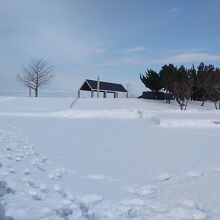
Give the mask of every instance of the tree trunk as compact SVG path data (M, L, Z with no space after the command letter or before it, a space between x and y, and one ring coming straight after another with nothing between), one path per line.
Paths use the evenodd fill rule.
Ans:
M183 110L183 104L178 97L177 99L176 97L176 100L179 105L181 110Z
M35 88L35 97L38 97L38 88Z
M214 102L214 103L216 110L218 110L217 106L217 102Z
M170 103L170 92L168 93L167 89L165 94L166 102L166 103Z
M188 109L187 108L188 103L189 99L189 97L186 101L184 110Z
M29 87L29 97L31 97L31 87Z
M202 97L202 101L203 99L201 106L204 106L205 101L205 97Z

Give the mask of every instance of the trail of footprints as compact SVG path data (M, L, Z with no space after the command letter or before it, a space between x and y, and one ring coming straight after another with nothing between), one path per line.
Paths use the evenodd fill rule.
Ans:
M0 159L0 211L5 204L6 214L0 214L1 220L13 219L5 215L17 217L13 220L33 220L37 219L46 220L56 220L60 219L71 220L71 219L78 220L84 219L93 220L118 220L133 219L137 220L141 219L158 220L210 220L215 218L209 213L197 204L189 200L183 200L176 204L176 206L171 208L157 202L157 195L159 192L159 185L165 182L171 181L178 178L192 178L201 177L205 174L199 171L191 171L187 172L183 175L178 175L166 173L162 174L157 177L158 186L152 185L148 185L140 187L123 187L130 194L129 199L125 199L116 204L110 202L99 195L93 194L86 195L79 197L64 189L61 184L64 176L68 174L73 175L71 170L63 168L61 169L53 168L54 164L44 155L41 155L25 136L23 133L15 128L11 128L6 130L0 130L0 148L1 152ZM100 174L89 174L86 178L92 181L103 181L112 183L119 181ZM30 207L26 208L26 212L22 211L22 200L26 200ZM13 202L20 200L21 204Z

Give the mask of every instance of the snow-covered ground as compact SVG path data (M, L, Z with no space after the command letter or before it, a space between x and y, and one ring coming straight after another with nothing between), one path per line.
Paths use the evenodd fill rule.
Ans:
M42 98L0 97L0 220L12 219L17 220L87 220L129 220L220 220L220 212L220 112L215 110L213 104L208 103L202 108L199 103L190 103L188 111L180 111L175 103L168 104L158 101L131 99L77 99L70 111L69 107L73 100L72 98Z

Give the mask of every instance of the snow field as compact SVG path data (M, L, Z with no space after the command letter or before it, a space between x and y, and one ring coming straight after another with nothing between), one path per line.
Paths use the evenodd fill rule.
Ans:
M158 185L147 185L135 188L131 187L125 187L123 188L131 194L131 198L123 199L117 204L112 203L101 195L95 194L88 194L81 196L75 195L62 187L62 178L81 178L75 175L72 171L64 168L54 168L52 163L45 155L41 155L25 136L22 132L16 132L15 128L7 130L0 130L0 147L4 146L3 153L1 157L0 177L5 180L0 182L0 195L6 202L5 206L6 210L6 215L18 220L31 219L119 219L185 219L194 219L198 220L209 219L213 219L210 212L202 207L190 200L184 200L180 202L174 207L169 207L164 204L157 202L157 196L160 192L160 183L167 182L180 178L202 178L203 174L199 171L191 171L177 175L165 173L158 176ZM116 180L101 174L88 174L87 178L97 181L105 181L111 183ZM7 156L10 151L11 159ZM8 217L4 217L4 219L11 219ZM18 156L21 159L17 160Z
M114 104L112 99L103 106L103 101L87 103L86 99L78 102L73 110L63 110L60 106L68 106L66 100L54 99L57 103L48 104L46 100L38 101L38 109L24 98L20 106L21 99L3 99L2 103L9 103L13 110L1 106L0 119L0 203L0 219L29 220L64 220L125 220L129 219L140 220L146 219L153 220L215 220L220 219L219 183L220 177L218 156L220 152L217 145L219 124L211 122L220 120L215 111L205 112L194 110L185 114L177 110L175 106L169 106L161 112L161 103L145 102L139 101L117 100L118 103Z

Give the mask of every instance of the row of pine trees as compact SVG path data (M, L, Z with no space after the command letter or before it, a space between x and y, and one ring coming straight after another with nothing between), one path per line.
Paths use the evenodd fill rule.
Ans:
M202 107L206 101L210 101L214 103L216 109L220 109L220 69L211 64L207 65L203 63L201 63L196 69L194 65L190 68L187 68L183 65L178 67L171 64L162 66L160 71L158 72L151 69L147 70L145 73L140 75L140 78L144 85L152 91L157 92L164 90L166 95L166 102L170 103L170 97L174 98L180 107L181 110L186 110L188 105L189 100L201 101Z

